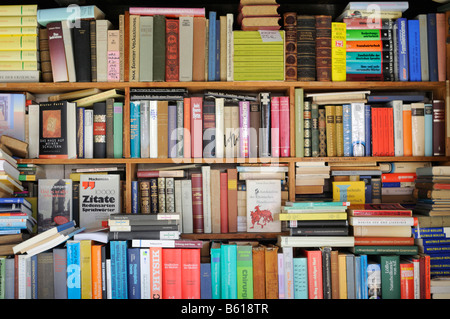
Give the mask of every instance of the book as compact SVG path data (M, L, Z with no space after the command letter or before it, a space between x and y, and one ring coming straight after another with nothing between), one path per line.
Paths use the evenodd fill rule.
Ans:
M62 27L62 23L59 21L57 22L52 22L47 26L48 38L48 44L52 67L52 74L54 82L65 82L69 81L66 59Z
M365 203L365 186L363 181L350 181L348 182L332 182L333 196L333 200L340 201L349 201L352 203Z
M281 230L281 225L278 219L278 215L281 209L281 189L279 181L273 180L246 180L247 206L247 232L276 232Z
M62 21L67 20L75 14L76 14L78 19L100 19L104 18L104 14L97 6L93 5L86 6L79 6L76 8L70 8L70 7L39 9L37 12L37 21L40 25L45 27L49 22L57 20Z

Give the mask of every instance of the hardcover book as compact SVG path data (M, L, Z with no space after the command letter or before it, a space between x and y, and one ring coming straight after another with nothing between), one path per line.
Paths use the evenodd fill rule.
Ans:
M279 180L246 180L247 204L247 232L277 232L281 231L281 223L279 219L279 215L281 208L281 185Z

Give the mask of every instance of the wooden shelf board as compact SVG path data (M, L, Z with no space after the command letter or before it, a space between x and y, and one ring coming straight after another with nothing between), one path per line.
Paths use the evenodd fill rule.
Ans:
M255 233L243 232L241 233L225 233L215 234L211 233L205 234L184 234L186 233L181 234L181 239L202 240L240 240L263 239L277 239L281 235L286 236L290 233L286 232L274 233Z

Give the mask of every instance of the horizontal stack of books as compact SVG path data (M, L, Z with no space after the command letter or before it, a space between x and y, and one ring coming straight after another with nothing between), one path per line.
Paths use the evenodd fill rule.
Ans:
M242 30L250 31L251 30L255 31L260 30L279 30L281 26L278 21L282 18L278 12L279 4L276 3L276 0L241 0L239 5L237 18L237 22L241 29Z
M295 173L296 181L295 185L296 189L295 190L296 194L321 194L327 190L327 182L330 177L330 166L326 166L324 161L319 162L296 162Z

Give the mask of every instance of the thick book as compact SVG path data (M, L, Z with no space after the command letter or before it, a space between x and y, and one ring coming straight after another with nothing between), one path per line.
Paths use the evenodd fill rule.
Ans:
M425 156L425 110L424 103L411 103L411 125L412 147L412 156Z
M77 82L91 82L91 66L90 43L90 22L87 20L80 20L79 23L80 23L79 27L73 29L73 41L74 55L75 69Z
M192 207L193 229L193 233L204 233L204 225L203 220L204 222L203 199L203 193L202 174L192 174L191 178L192 182Z
M110 21L106 20L96 20L96 53L97 63L96 67L97 75L97 82L108 82L108 67L107 63L108 63L107 55L108 49L107 45L108 37L108 30L112 29L112 25Z
M44 102L39 104L39 158L66 158L64 159L76 158L76 129L75 122L76 116L75 103L72 103L65 101L59 102Z
M325 15L315 15L316 24L315 22L316 34L316 76L318 81L331 81L332 75L331 42L331 27L332 20L331 16Z
M312 81L316 80L316 36L315 17L306 15L298 15L297 18L297 81Z
M286 38L285 43L285 75L286 81L297 81L297 12L287 12L283 14L283 22L285 33Z
M193 46L195 49L193 50L192 73L192 81L205 81L205 61L206 57L207 33L207 23L205 17L194 17L193 22Z
M55 82L68 82L69 80L64 43L63 35L62 30L62 25L60 21L58 22L52 22L47 25L49 51L51 60L53 80Z
M345 73L346 65L346 24L338 22L332 22L331 27L331 77L332 81L346 81L346 71Z
M437 40L436 16L436 13L427 13L427 36L428 56L429 78L430 81L439 81L438 70L438 63Z

